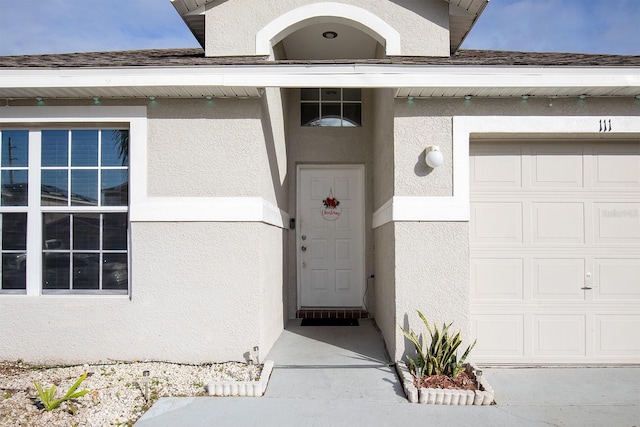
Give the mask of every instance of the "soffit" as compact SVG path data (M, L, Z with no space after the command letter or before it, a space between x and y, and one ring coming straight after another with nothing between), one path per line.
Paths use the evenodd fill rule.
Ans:
M489 0L437 0L449 3L450 47L451 53L457 51L475 23L480 15L488 4ZM190 30L203 48L205 45L205 6L217 0L170 0L174 7ZM425 1L435 1L433 0L422 0Z

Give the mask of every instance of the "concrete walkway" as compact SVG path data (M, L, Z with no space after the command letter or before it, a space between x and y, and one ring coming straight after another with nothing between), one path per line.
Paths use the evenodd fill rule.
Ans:
M359 327L300 327L298 321L291 321L267 357L276 363L265 396L261 398L161 398L135 425L139 427L185 426L392 426L406 425L473 426L640 426L640 367L602 368L484 369L486 378L495 390L497 405L488 407L459 407L411 404L406 401L393 368L389 366L380 336L370 320L361 320Z

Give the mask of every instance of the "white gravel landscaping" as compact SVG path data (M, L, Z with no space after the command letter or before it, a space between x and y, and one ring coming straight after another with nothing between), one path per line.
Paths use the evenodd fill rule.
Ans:
M62 367L34 367L17 362L0 362L0 427L31 426L131 426L159 397L182 396L203 396L207 394L205 385L213 381L259 381L262 367L233 362L218 364L188 365L165 362L120 362ZM61 397L85 371L89 374L78 390L86 389L89 393L71 402L78 412L74 416L68 404L63 403L51 412L39 409L37 395L33 382L37 382L46 389L55 383L58 390L56 396ZM148 401L145 397L145 382L144 371L150 371L147 378L148 390Z

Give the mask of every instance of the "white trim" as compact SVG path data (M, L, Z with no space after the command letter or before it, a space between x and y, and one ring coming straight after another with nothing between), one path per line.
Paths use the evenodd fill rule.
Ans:
M329 65L229 66L175 67L36 69L19 69L13 68L0 70L0 97L4 97L1 89L30 89L30 93L39 88L82 88L98 90L109 88L130 91L134 88L177 87L275 87L288 88L311 87L410 88L430 88L461 89L460 96L464 96L475 89L482 88L483 96L491 96L493 89L497 95L506 96L505 90L513 89L514 95L533 94L543 91L565 94L568 90L590 88L595 96L610 96L624 94L635 97L640 90L640 67L512 67L420 66L372 64L333 64Z
M262 222L282 228L289 228L289 215L261 197L144 197L130 207L130 222Z
M409 222L426 221L469 221L470 217L470 207L468 202L462 197L400 196L395 196L390 199L373 214L373 220L372 224L373 228L379 227L389 222L398 222L405 221Z
M256 55L271 55L273 45L278 43L292 33L301 28L311 23L324 22L340 22L363 31L378 41L386 50L386 55L401 55L400 33L379 17L364 9L351 5L333 2L324 2L299 7L276 18L259 31L256 35Z
M12 123L29 124L32 128L31 123L58 123L91 122L103 123L118 122L118 123L129 122L134 119L144 119L146 128L146 107L135 106L121 107L113 107L93 106L89 108L85 107L74 107L62 106L58 107L42 106L36 107L5 107L0 110L0 123Z
M37 296L42 294L42 243L43 239L42 228L43 215L41 209L41 191L28 191L26 259L27 263L26 278L26 296ZM33 189L34 187L39 189L41 181L41 168L36 166L41 164L41 130L36 131L29 128L29 149L28 154L29 158L28 179L29 187ZM32 186L31 183L37 183L37 186Z
M640 117L634 116L462 116L454 116L452 130L453 158L453 197L409 196L394 196L376 210L373 216L373 229L393 221L470 221L469 184L469 145L472 137L503 137L511 135L520 137L541 138L552 136L560 140L570 138L599 138L597 139L628 137L640 138ZM610 121L611 131L602 131L601 120Z

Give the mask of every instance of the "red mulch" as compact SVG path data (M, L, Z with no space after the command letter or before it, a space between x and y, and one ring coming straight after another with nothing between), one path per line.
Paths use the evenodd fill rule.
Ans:
M414 379L414 385L418 388L429 388L448 389L471 390L478 390L478 386L474 375L462 370L455 379L449 377L444 375L437 375L425 377L421 379Z

